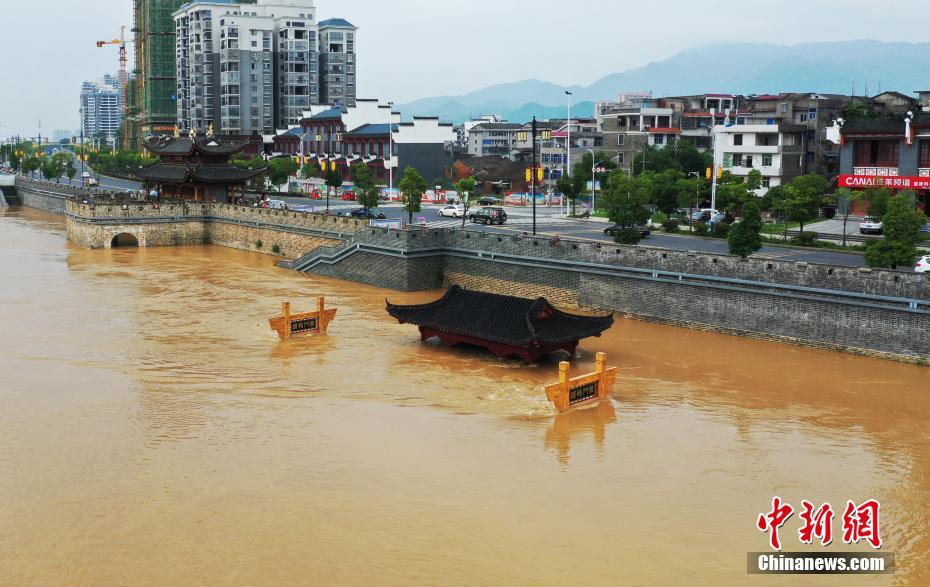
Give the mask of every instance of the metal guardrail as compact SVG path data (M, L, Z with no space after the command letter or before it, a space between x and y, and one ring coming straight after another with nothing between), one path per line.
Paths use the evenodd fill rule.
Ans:
M875 237L871 237L863 235L847 234L845 239L847 242L858 243L866 243L866 244L877 241L882 239ZM817 235L817 240L832 241L843 242L843 234L821 233L812 233ZM793 230L789 230L786 235L790 238L795 238L801 235L801 231ZM772 234L768 236L778 237L781 234ZM810 233L812 231L803 231L806 233Z

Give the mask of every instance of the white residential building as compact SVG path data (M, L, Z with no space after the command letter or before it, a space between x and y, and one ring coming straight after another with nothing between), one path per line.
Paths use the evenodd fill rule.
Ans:
M762 186L755 194L762 197L769 189L786 183L804 173L807 130L805 126L786 123L771 122L767 119L754 119L750 117L740 117L740 124L718 125L714 128L715 162L725 170L738 177L747 177L754 169L762 173Z
M212 124L215 131L224 134L243 135L272 133L275 129L297 124L312 105L330 104L324 97L330 81L333 57L326 57L327 75L322 77L323 61L320 53L324 33L328 36L330 27L317 24L314 0L257 0L254 5L226 0L198 0L184 5L174 13L177 37L178 125L182 132L192 129L204 133ZM346 72L339 99L351 106L355 100L355 26L335 18L345 39L339 58L345 63L340 70ZM335 46L327 41L326 48L329 54ZM347 75L351 60L351 80ZM346 36L346 28L351 28L351 35Z
M116 76L107 75L97 80L84 82L81 89L80 104L82 115L82 124L85 140L90 140L100 135L105 135L108 142L112 142L119 131L122 121L122 99L119 80Z

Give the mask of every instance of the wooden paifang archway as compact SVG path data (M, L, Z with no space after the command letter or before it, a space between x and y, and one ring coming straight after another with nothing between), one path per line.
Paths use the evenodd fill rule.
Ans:
M111 241L111 248L128 247L139 247L139 242L137 237L128 233L120 233L113 237Z

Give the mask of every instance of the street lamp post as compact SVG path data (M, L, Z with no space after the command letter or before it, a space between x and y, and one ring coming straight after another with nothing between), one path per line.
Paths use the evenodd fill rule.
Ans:
M712 183L711 194L712 199L711 202L711 214L716 214L717 173L718 166L717 163L717 146L716 113L716 109L710 109L711 115L711 128L712 148L713 160L711 174L712 178L711 179Z
M567 104L568 102L567 111L566 125L567 133L566 144L567 150L565 168L566 175L571 175L571 104L572 100L571 100L573 93L566 90L565 93L567 97Z
M534 237L537 233L536 199L536 186L537 164L537 146L536 142L537 136L537 120L535 115L532 120L532 170L531 175L532 195L532 207L533 225L532 229Z
M83 106L79 110L80 121L81 137L81 183L82 187L85 187L85 179L84 175L85 171L85 147L83 110Z
M393 195L393 102L389 102L388 143L388 173L389 177L388 196L389 200Z

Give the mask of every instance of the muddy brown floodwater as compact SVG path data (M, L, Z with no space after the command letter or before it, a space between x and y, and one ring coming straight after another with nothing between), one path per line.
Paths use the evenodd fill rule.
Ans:
M540 388L558 377L554 360L530 367L484 354L420 343L416 328L393 323L384 310L385 296L398 301L435 299L441 292L408 295L278 270L270 257L216 247L88 251L66 243L63 220L26 209L0 211L0 584L8 585L338 584L343 585L930 585L930 369L624 320L603 336L583 343L578 368L588 371L598 350L621 370L611 403L556 417ZM775 494L798 506L803 499L843 509L847 500L881 499L884 550L898 553L895 576L825 577L747 576L746 552L767 550L767 538L754 525ZM328 337L279 342L265 321L288 299L297 311L311 309L318 293L340 311ZM800 550L795 516L782 531L787 550ZM851 550L838 540L827 550Z

